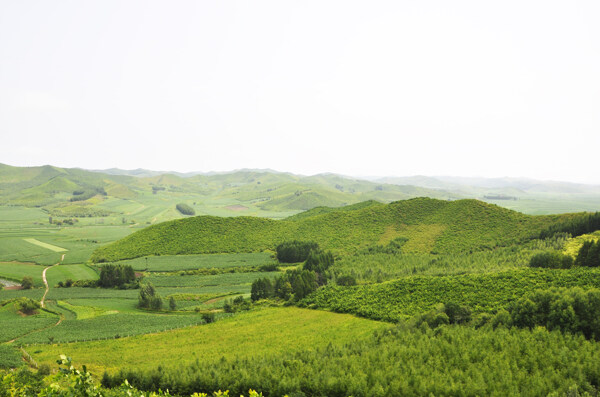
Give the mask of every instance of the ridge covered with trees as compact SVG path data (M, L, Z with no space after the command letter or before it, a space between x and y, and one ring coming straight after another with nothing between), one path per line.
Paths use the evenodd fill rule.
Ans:
M419 198L382 205L371 205L350 210L343 209L321 213L311 216L279 221L254 217L223 218L208 216L202 216L166 222L148 227L95 251L91 258L93 262L115 261L149 255L165 255L240 252L258 252L272 249L286 241L318 241L322 249L345 253L350 253L379 243L387 238L403 237L416 242L423 241L419 248L422 252L445 253L489 249L514 243L535 237L543 227L548 227L560 220L561 216L530 216L475 200L444 201L424 198Z

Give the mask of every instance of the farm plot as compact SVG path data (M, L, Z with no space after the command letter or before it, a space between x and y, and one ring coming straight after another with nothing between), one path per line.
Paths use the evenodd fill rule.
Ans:
M47 243L40 241L34 238L25 238L24 240L27 242L38 246L54 252L59 252L68 251L67 249L60 247Z
M6 345L0 345L0 369L13 368L19 367L19 366L23 365L23 361L20 353L15 347Z
M125 261L118 262L118 263L131 265L135 271L166 272L199 269L246 267L259 266L267 264L276 263L269 253L238 253L236 254L217 254L195 255L177 255L155 256L143 257Z
M38 314L27 316L23 316L16 312L13 304L9 303L0 308L0 324L3 324L0 328L0 342L6 342L18 337L25 335L36 330L48 327L56 323L59 318L55 315L42 311Z
M15 343L20 344L47 343L51 342L57 343L96 340L110 338L118 338L162 331L202 324L204 322L201 316L196 314L182 315L160 314L138 314L116 313L78 320L66 320L57 326L33 333L19 339Z
M34 286L39 287L43 285L42 277L42 273L44 268L45 267L28 263L10 262L0 262L0 278L11 280L19 282L26 276L32 277L34 284Z
M98 273L93 269L86 265L81 264L77 265L61 265L50 268L46 273L47 280L50 287L56 286L59 282L63 282L68 279L75 280L94 280L98 279Z
M269 277L270 278L275 277L281 274L280 272L253 272L249 273L228 273L213 275L158 275L150 274L142 280L151 282L155 287L195 287L222 286L224 291L230 286L243 285L250 286L252 282L259 278Z

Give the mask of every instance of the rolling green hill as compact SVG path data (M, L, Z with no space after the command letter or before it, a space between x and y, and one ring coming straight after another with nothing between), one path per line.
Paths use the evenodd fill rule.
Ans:
M337 207L373 199L384 202L423 196L452 200L461 196L437 190L378 183L326 174L308 177L270 171L243 170L219 174L202 174L188 175L168 173L139 172L129 175L109 170L105 173L78 169L65 169L51 166L31 167L16 167L0 164L0 205L20 205L30 207L42 207L54 217L106 217L133 214L127 209L137 205L147 209L141 220L136 214L137 221L156 223L156 214L164 212L159 221L179 218L177 211L166 211L177 203L184 202L193 207L200 214L223 216L249 215L280 218L319 206Z
M543 228L557 220L558 216L530 216L475 200L446 201L424 198L417 198L384 205L372 203L334 210L313 210L314 216L299 216L280 221L254 217L223 218L206 216L170 221L149 227L96 250L91 259L96 262L121 260L150 255L166 255L233 252L254 252L274 249L277 244L292 239L317 241L323 248L339 253L353 252L361 248L374 245L385 245L397 238L403 237L414 250L422 252L447 253L490 248L501 246L533 237Z

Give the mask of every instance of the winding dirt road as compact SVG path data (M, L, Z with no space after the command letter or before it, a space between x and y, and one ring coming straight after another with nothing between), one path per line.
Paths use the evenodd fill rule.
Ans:
M62 254L62 256L60 262L53 265L47 267L43 270L42 277L44 283L46 288L45 292L40 302L41 307L44 308L45 306L45 300L46 296L49 291L49 287L46 276L46 271L51 268L55 266L57 266L63 261L64 261L65 254Z

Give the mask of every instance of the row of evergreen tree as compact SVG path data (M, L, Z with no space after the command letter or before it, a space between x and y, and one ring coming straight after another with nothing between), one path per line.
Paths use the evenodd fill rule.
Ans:
M577 257L574 263L577 266L600 267L600 240L597 241L588 241L584 242L578 253Z
M318 251L319 247L316 242L308 241L299 241L295 240L293 241L287 241L280 244L276 247L276 253L278 261L282 263L297 263L306 261L311 251Z
M574 237L593 232L596 230L600 230L600 212L584 214L576 214L573 218L555 224L545 229L540 233L539 238L543 239L551 237L558 233L569 233Z
M107 288L132 286L136 281L135 272L131 265L126 265L118 264L116 265L108 264L101 267L98 285L103 288Z
M334 257L330 251L324 252L317 248L310 250L306 256L301 270L295 270L289 271L274 279L266 278L257 279L252 283L251 292L251 299L254 301L276 297L281 299L299 301L317 289L318 287L327 283L327 277L326 270L334 265ZM298 242L293 242L288 246L301 247ZM287 258L293 257L298 259L297 252Z

